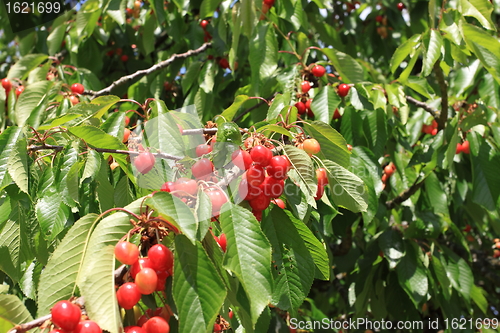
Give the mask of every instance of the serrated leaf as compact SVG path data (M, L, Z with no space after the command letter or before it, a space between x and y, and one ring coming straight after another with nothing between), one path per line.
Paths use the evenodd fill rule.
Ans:
M261 133L267 132L272 133L270 132L278 133L284 135L288 137L292 137L292 135L288 130L281 126L273 124L269 124L258 128L258 132Z
M271 261L271 246L268 240L262 231L260 225L253 215L250 211L239 206L226 203L225 206L230 205L230 207L225 207L220 217L221 227L227 238L227 251L224 257L224 267L234 273L242 285L250 301L250 310L252 321L252 325L255 325L260 315L271 299L273 283L272 284Z
M276 95L272 102L272 103L268 110L267 114L266 119L270 120L272 119L276 119L286 105L284 101L284 96L281 94L277 94L279 95Z
M198 223L197 240L201 241L204 239L207 232L210 226L212 215L212 205L210 199L206 193L200 189L197 195L197 200L195 208L196 215Z
M168 112L151 119L146 123L145 132L147 135L147 142L149 146L159 149L161 152L179 156L184 156L185 151L187 148L180 133L177 125L179 121L176 116L181 114L177 112Z
M284 148L285 153L289 160L292 166L292 169L289 174L290 177L293 181L302 183L301 190L307 197L311 198L316 194L317 188L317 181L315 177L315 172L312 161L306 152L301 149L295 147L290 145L285 145ZM314 202L311 203L315 206Z
M398 279L401 286L406 292L415 305L417 307L426 295L428 291L428 281L427 276L424 269L417 262L418 259L414 256L410 256L408 251L407 254L403 257L396 267L396 271L398 275Z
M89 238L93 227L98 221L98 214L89 214L78 220L68 232L56 248L50 258L41 275L38 291L38 316L42 316L50 313L50 309L58 300L69 299L74 292L78 275L81 271L83 257L87 249Z
M204 249L201 243L197 241L193 244L184 235L179 235L175 237L175 260L173 285L172 293L177 307L179 318L179 333L212 332L214 323L221 308L227 293L223 283L214 266Z
M237 112L243 103L247 101L249 97L245 95L238 95L234 100L234 102L226 109L223 112L217 120L217 123L221 122L225 122L232 121Z
M334 86L327 85L320 89L318 93L314 98L311 104L311 110L314 112L315 120L324 122L325 123L329 123L333 118L334 112L342 100L333 87Z
M336 70L342 78L343 82L348 83L361 83L364 79L364 74L362 66L357 62L354 58L347 54L334 49L327 48L323 48L322 50L324 54L328 57L334 66Z
M326 123L318 121L314 121L309 123L305 123L304 127L307 133L317 140L320 143L321 151L317 154L323 159L327 158L332 160L346 168L349 167L350 161L350 155L348 150L346 141L339 132Z
M30 72L37 67L49 57L45 54L28 54L19 60L10 68L8 73L7 78L11 80L14 79L18 79L22 80L26 79Z
M91 101L91 106L95 106L99 109L95 109L93 117L101 119L103 115L107 113L110 108L120 100L120 98L116 96L110 95L106 96L101 96L96 98Z
M201 4L200 11L200 16L201 18L212 17L215 11L219 5L221 1L219 0L204 0Z
M94 150L90 150L86 155L85 165L83 173L81 179L80 183L82 183L88 179L91 181L96 177L100 168L100 165L102 161L102 157L99 153Z
M428 76L432 72L434 64L437 62L440 57L441 53L441 49L443 48L443 40L441 34L437 30L431 29L429 33L429 38L424 38L425 52L422 66L422 76Z
M29 192L29 177L27 157L28 155L27 147L27 143L25 139L19 139L15 144L9 158L8 163L8 171L10 175L18 187L24 192L28 194Z
M54 240L57 235L62 231L71 213L70 208L64 204L60 193L54 181L52 181L44 190L40 195L35 207L35 213L44 237L48 240Z
M462 15L466 16L470 16L476 18L484 28L491 30L496 30L496 24L492 21L491 16L494 9L492 4L487 0L458 0L458 10Z
M6 273L13 281L17 282L21 277L21 263L30 258L23 258L23 250L28 250L30 246L27 236L27 226L25 213L22 210L19 203L15 203L10 214L8 219L4 225L0 235L0 256L2 259L0 262L0 270Z
M54 84L50 81L41 81L28 85L23 92L19 97L17 102L15 106L15 113L16 119L18 126L24 126L29 118L34 109L40 106L49 92L51 87Z
M409 55L413 53L417 44L420 40L422 36L421 34L416 34L400 45L396 50L393 55L391 59L391 71L393 74L396 70L406 58Z
M26 323L32 321L33 319L30 313L24 304L17 296L13 295L8 295L0 294L0 332L7 332L16 325Z
M114 247L119 240L132 228L130 221L131 216L124 212L120 211L111 214L102 220L93 231L88 242L82 265L77 280L77 284L85 301L86 310L90 318L98 323L101 328L111 333L120 333L122 329L121 317L116 298L114 278L115 261L114 254ZM144 199L140 198L124 208L138 215Z

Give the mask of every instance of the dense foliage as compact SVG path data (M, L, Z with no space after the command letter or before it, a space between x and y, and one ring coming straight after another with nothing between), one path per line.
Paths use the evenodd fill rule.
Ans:
M13 32L6 6L0 6L0 78L4 78L0 92L0 332L59 328L77 332L122 332L125 326L142 326L144 332L294 332L298 322L357 320L438 322L440 329L489 332L497 331L500 306L500 166L500 42L499 38L500 6L499 0L361 1L248 0L234 1L87 0L49 22L44 14L29 11L24 18L34 29ZM303 324L297 332L332 332L325 328L310 329ZM52 321L35 320L52 312ZM422 333L424 326L403 330ZM361 326L341 331L365 331Z

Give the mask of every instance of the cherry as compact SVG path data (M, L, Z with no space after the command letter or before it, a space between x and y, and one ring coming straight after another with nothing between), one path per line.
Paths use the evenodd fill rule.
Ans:
M470 154L470 145L469 140L468 142L467 140L463 142L461 148L462 152L466 154Z
M205 144L201 144L196 147L196 155L199 157L204 156L202 155L209 154L211 151L212 153L212 147L209 145Z
M64 330L60 329L54 329L49 332L50 333L66 333Z
M462 149L462 145L461 143L457 143L456 148L456 154L460 154L461 153L463 148Z
M383 19L383 16L381 15L377 15L375 19L377 21L375 22L382 23Z
M83 93L84 91L84 86L82 84L78 83L74 83L71 87L71 92L72 90L73 94L78 94L78 95Z
M388 177L392 176L396 169L396 165L395 167L394 163L390 162L389 164L384 167L384 172L387 176Z
M81 312L80 308L76 305L66 300L58 301L51 309L52 321L57 326L66 331L73 331L79 323L81 316Z
M405 7L404 3L400 2L397 4L397 9L400 11L402 11Z
M146 333L146 331L142 328L138 326L126 326L128 327L124 327L124 333Z
M215 237L216 240L219 245L223 251L224 252L226 252L227 244L227 239L225 234L223 233L222 233L218 236L220 237Z
M153 169L153 168L155 164L155 158L153 154L149 152L143 152L138 155L134 160L134 164L137 170L142 174L146 174Z
M146 332L147 333L168 333L170 332L170 328L168 322L163 318L158 316L154 316L149 319L142 327Z
M258 221L260 222L262 219L262 211L253 209L252 212L255 217L257 220Z
M430 134L434 136L435 135L438 133L438 129L437 128L433 128L435 129L432 129Z
M127 282L118 289L116 293L118 304L123 308L127 310L132 309L139 301L141 297L141 294L136 284L132 282Z
M1 80L2 86L5 90L7 93L11 90L12 86L12 84L10 80L6 78L5 78Z
M248 180L245 178L241 180L241 181L238 188L238 192L240 197L245 200L250 200L260 195L261 193L261 188L258 186L252 185L251 187L248 183Z
M340 119L341 117L341 115L338 109L335 109L333 117L333 119Z
M350 89L350 87L349 85L342 83L344 84L340 84L338 88L338 95L342 97L348 96L347 95Z
M19 96L25 89L25 87L21 85L22 86L17 87L15 91L16 96L19 97Z
M206 28L209 24L210 23L206 20L203 20L200 22L200 26L203 27L201 28L205 30Z
M253 162L250 153L244 150L238 150L233 152L231 158L234 165L235 165L242 170L246 170L250 167Z
M322 168L318 168L316 171L316 177L318 181L318 185L319 184L323 186L328 184L328 180L327 173L326 169Z
M303 143L303 150L310 155L317 154L320 150L320 146L319 142L315 139L305 139Z
M262 145L258 145L254 147L253 147L251 151L250 150L250 155L253 161L257 164L263 167L267 166L269 163L273 155L271 151L269 149Z
M84 321L79 322L73 333L102 333L102 330L97 323L91 320L82 320Z
M500 258L500 250L496 249L493 251L493 257L496 258Z
M130 123L130 118L127 116L126 115L124 119L125 125L126 126L128 126Z
M127 62L129 59L128 55L122 55L120 58L121 61L123 62Z
M219 66L224 69L228 69L229 67L229 63L227 59L225 58L221 58L219 61Z
M262 184L260 186L264 195L270 198L276 198L280 197L284 190L284 181L273 177L266 177Z
M263 3L270 7L272 7L274 5L275 1L276 0L263 0Z
M162 244L156 244L151 247L148 251L148 257L151 262L152 268L157 271L165 271L170 270L173 266L173 255L171 250Z
M313 100L312 99L308 99L305 104L306 110L306 111L311 110L311 104Z
M123 137L122 142L125 143L127 142L130 135L130 130L127 128L125 128L124 131L124 133Z
M159 190L166 192L171 192L175 190L175 183L173 182L165 182L161 187L161 189Z
M470 224L467 224L465 228L464 227L463 232L468 233L470 232L472 228Z
M306 111L306 105L302 102L300 101L294 104L296 105L293 105L297 108L298 114L304 114Z
M139 252L138 248L135 244L125 241L120 241L115 245L115 249L114 251L116 259L122 263L128 265L132 265L138 261L139 257Z
M222 332L222 328L220 324L214 323L213 333L214 331L214 333L218 333Z
M266 169L267 173L271 176L277 179L285 179L290 168L290 163L288 159L285 155L278 155L280 156L276 156L272 157L270 162Z
M229 312L229 318L232 319L234 315L233 311L231 309Z
M317 190L315 198L316 202L317 201L321 199L324 193L324 186L320 184L318 184Z
M311 86L309 82L310 81L303 81L301 84L301 89L304 94L308 92L311 88Z
M177 179L175 183L175 190L178 191L183 191L190 195L196 195L198 190L198 186L196 181L192 179L182 177L182 178Z
M205 190L205 192L208 196L211 202L212 206L212 215L215 216L219 215L221 207L228 201L227 197L223 191L219 188L210 188Z
M147 268L142 268L137 274L135 278L135 282L137 286L140 293L146 295L150 294L154 292L156 288L158 278L155 270L152 268L145 267Z
M134 9L136 9L136 10L140 9L141 5L141 1L137 0L134 2Z
M279 199L273 199L272 202L273 203L275 204L282 209L285 209L285 204L283 200L278 198Z
M259 165L252 165L246 172L244 175L250 186L258 186L264 181L265 175L264 169Z
M351 146L353 145L347 144L347 149L350 151L352 151L353 147Z
M80 102L78 97L74 96L76 95L71 95L69 98L72 105L75 105L79 103ZM17 94L17 89L16 92Z
M381 178L382 183L383 183L385 184L387 180L388 177L386 173L384 173Z
M252 209L256 211L262 211L266 209L269 205L271 201L269 197L265 195L261 195L249 201L249 203Z
M314 76L317 77L321 77L326 73L326 69L323 66L319 65L315 65L312 69L311 71Z
M205 179L212 174L214 170L214 166L212 162L208 159L206 158L202 158L194 164L191 168L192 173L195 178L200 179Z
M138 273L144 268L152 268L153 266L149 258L147 257L143 257L145 258L139 258L139 260L131 266L130 271L130 276L134 279L135 279Z

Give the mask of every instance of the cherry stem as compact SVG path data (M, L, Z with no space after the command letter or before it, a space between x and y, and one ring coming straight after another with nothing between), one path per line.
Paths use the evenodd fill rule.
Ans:
M115 207L117 208L112 208L107 210L99 215L99 219L103 217L105 215L111 212L116 211L122 211L128 214L133 216L135 218L139 220L141 218L136 214L127 209L119 207Z

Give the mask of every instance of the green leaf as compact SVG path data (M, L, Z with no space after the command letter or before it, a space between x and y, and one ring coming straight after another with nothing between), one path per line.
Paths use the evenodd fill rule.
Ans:
M199 61L193 61L189 66L189 67L183 77L181 82L182 90L187 93L189 91L193 84L198 78L199 77L201 68L202 68L203 62Z
M270 120L272 119L276 119L284 108L286 107L284 96L281 94L277 94L273 100L271 105L268 110L267 114L266 119Z
M116 22L120 25L124 25L126 21L125 8L126 10L126 3L122 1L118 0L112 0L107 3L107 4L104 10L104 12L108 15ZM155 13L158 13L157 8L153 8L155 9Z
M253 31L255 26L256 16L255 8L253 0L242 0L241 3L240 14L241 12L241 18L243 25L243 34L249 38L250 39L253 35Z
M28 85L21 95L19 97L15 107L16 121L19 126L24 126L29 118L34 109L40 105L43 101L49 92L53 84L51 81L41 81ZM30 125L34 125L31 122Z
M347 148L347 143L343 137L336 130L326 123L318 121L314 121L309 123L305 123L304 126L307 133L317 140L320 144L321 150L317 155L324 159L326 158L331 159L338 164L344 167L349 167L350 154Z
M238 95L234 100L234 102L226 109L223 112L217 120L222 122L227 121L232 121L237 112L243 103L247 101L249 97L245 95Z
M414 55L414 51L417 47L417 45L422 37L421 33L414 35L399 46L394 53L391 59L391 72L394 73L401 64L407 57L408 55L412 55L412 59Z
M333 87L334 86L327 85L320 89L320 90L314 98L311 104L311 109L314 114L315 120L324 122L328 124L333 118L334 112L342 100Z
M267 133L264 135L268 136L272 133L278 133L284 135L288 137L292 137L292 135L288 130L281 126L273 124L268 124L270 125L261 126L263 127L258 128L257 132L263 133Z
M258 29L250 44L249 56L251 67L251 80L253 88L257 93L264 82L275 74L278 67L278 48L277 41L274 29L271 28L269 24L262 24L256 29ZM243 18L247 15L243 14Z
M152 208L180 230L193 244L196 240L196 236L198 224L192 212L188 206L178 198L167 192L159 192L146 200L146 204Z
M305 151L294 146L289 145L285 145L284 148L285 153L292 165L292 169L289 174L290 178L296 183L300 183L300 187L301 191L305 194L308 201L311 205L315 206L316 204L312 198L316 194L317 188L317 181L315 177L315 172L312 161Z
M484 28L491 30L496 30L496 24L492 21L491 16L494 9L492 3L487 0L458 0L458 10L462 15L466 16L470 16L476 18Z
M283 210L276 206L269 216L263 220L262 227L266 235L269 239L273 248L273 263L274 265L273 274L275 285L272 297L272 304L279 308L291 312L292 317L294 315L308 294L314 279L314 262L295 225Z
M26 79L31 71L36 68L48 58L48 55L42 54L28 54L15 63L9 70L7 78L11 80L14 79L18 79L22 80Z
M101 11L100 7L99 2L95 1L86 1L77 12L76 19L76 26L77 34L80 40L91 35L97 25Z
M88 241L93 228L99 219L97 214L88 214L77 221L65 236L54 251L50 258L41 275L38 291L38 316L42 316L50 313L51 308L58 300L68 299L74 294L78 275L81 271L83 258L88 246Z
M146 144L151 147L153 147L164 153L167 153L178 156L184 156L186 148L187 148L177 125L181 122L177 116L182 114L175 112L170 112L162 114L149 120L148 121L145 126L144 131L147 137L147 141L142 143L146 148Z
M214 65L214 62L210 61L208 61L203 66L201 71L198 75L199 87L207 94L211 94L213 91L214 86L215 82L215 77L217 69Z
M111 95L107 95L109 96L101 96L96 98L91 101L91 106L96 106L100 107L98 109L94 109L94 113L93 117L100 119L104 115L106 114L111 107L112 106L117 103L120 99L119 97Z
M22 138L16 142L8 161L8 171L11 177L19 188L24 192L28 194L29 192L29 176L27 156L28 156L27 145L26 139Z
M328 57L341 77L344 83L361 83L364 79L364 74L362 66L353 58L349 55L334 49L327 48L323 48L322 50L324 54Z
M77 284L85 300L85 304L88 315L93 320L97 322L101 329L113 333L117 333L122 332L122 322L116 298L114 278L115 263L114 252L114 248L116 244L132 227L130 220L131 216L124 212L120 211L111 214L102 220L93 231L87 243L87 248L85 252L83 262L77 280ZM140 198L124 208L138 215L144 199Z
M268 304L271 299L272 291L271 254L271 246L268 240L262 231L259 223L250 211L241 207L227 203L226 205L230 205L229 209L225 209L220 216L221 227L227 238L227 251L224 257L224 267L234 273L242 285L250 301L250 309L252 321L252 325L255 325L261 313Z
M443 40L440 33L437 30L431 29L429 33L429 38L424 38L425 52L422 66L422 76L428 76L432 72L434 64L439 60L442 51L441 50L443 47Z
M365 135L368 140L368 146L376 156L381 156L384 152L388 137L387 122L385 111L381 109L377 109L377 110L367 113L366 117L363 124L365 131Z
M33 319L30 313L24 304L17 296L13 295L8 295L0 294L0 332L7 332L16 325L26 323L32 321Z
M205 0L201 3L200 14L200 18L205 19L203 18L212 17L214 13L214 12L217 8L219 5L221 1L219 0Z
M175 260L174 275L172 291L177 308L179 317L179 333L212 332L214 323L221 308L227 293L224 284L200 242L196 241L193 245L189 239L182 235L175 236Z
M428 281L425 269L417 256L413 247L409 246L407 249L406 255L402 257L396 268L399 282L401 286L406 292L415 305L416 307L424 300L428 290Z
M452 9L447 10L442 12L442 18L439 23L439 29L445 33L443 37L448 39L456 45L460 45L462 40L462 36L458 24L460 16L457 11Z
M487 292L482 288L475 285L473 285L470 294L471 298L485 315L488 313L488 301L486 297L487 296Z
M143 29L143 37L141 40L144 51L144 55L149 55L150 53L154 51L156 38L154 32L157 27L157 21L154 15L148 15L145 22Z
M48 53L52 56L56 54L61 49L61 45L64 39L64 37L66 33L66 28L67 28L66 24L61 24L57 26L56 27L52 26L53 29L49 35L47 39Z
M473 201L491 210L495 210L495 208L500 196L500 189L496 184L500 184L500 177L497 168L500 162L500 156L497 150L494 149L488 141L480 139L479 151L477 153L477 157L475 156L471 159L472 165L472 174L473 178L472 197ZM472 155L476 155L473 149L471 149Z
M0 135L0 184L3 184L5 178L9 168L9 161L18 150L18 142L22 134L22 132L20 128L12 126L5 129Z

